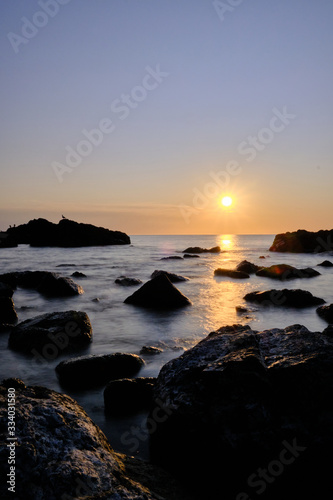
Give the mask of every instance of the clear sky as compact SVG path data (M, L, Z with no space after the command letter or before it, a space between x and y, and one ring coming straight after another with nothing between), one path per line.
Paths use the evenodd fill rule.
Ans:
M312 230L332 228L333 32L333 0L228 0L217 2L206 0L13 0L1 3L0 38L1 60L1 115L0 230L40 216L56 222L61 216L125 231L129 234L181 234L274 233L301 228ZM223 195L233 197L232 207L223 207L220 202Z

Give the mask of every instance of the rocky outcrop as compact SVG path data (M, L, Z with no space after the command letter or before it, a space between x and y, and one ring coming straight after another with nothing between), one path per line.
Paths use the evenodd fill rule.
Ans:
M275 252L307 253L320 253L333 250L333 229L331 230L323 230L316 232L311 232L304 230L299 230L295 232L289 232L276 235L273 243L269 250Z
M113 353L115 354L85 356L66 360L58 364L56 368L56 373L62 386L78 389L84 389L105 384L112 380L131 377L137 374L145 363L143 359L136 355L124 353Z
M121 276L115 280L115 283L124 286L135 286L143 283L142 282L140 279L136 278L132 278L124 276Z
M166 364L161 370L154 389L154 398L163 401L168 417L156 423L156 431L150 435L152 459L185 478L199 498L212 499L221 498L243 500L258 497L273 500L284 498L323 497L331 481L330 462L328 458L333 445L333 409L331 399L333 388L333 336L309 331L299 324L286 328L255 332L248 326L234 325L217 330L179 357Z
M123 415L136 413L145 409L148 410L152 403L153 395L153 389L157 378L150 377L142 378L129 379L129 378L110 381L107 385L104 391L104 403L106 413L114 415Z
M217 246L209 249L207 249L199 247L188 247L187 249L183 250L183 253L192 254L211 253L219 253L221 252L221 248L218 246Z
M137 305L142 307L158 309L171 309L191 305L191 301L174 286L166 276L162 274L145 283L141 288L125 299L124 303Z
M270 278L273 279L277 279L282 281L287 280L305 278L310 278L315 277L320 275L319 272L311 268L298 269L292 266L284 264L280 264L278 265L274 265L260 269L256 273L257 276Z
M325 303L323 299L313 296L310 292L299 289L287 289L279 290L274 289L266 291L259 291L251 292L245 295L244 299L249 302L252 302L267 306L287 307L304 308L319 305Z
M78 295L84 293L83 289L70 278L62 277L58 274L45 271L24 271L20 272L12 272L0 275L0 280L14 288L18 287L35 289L44 295L50 297L64 297Z
M78 223L67 219L61 219L57 225L44 219L39 218L32 220L25 224L10 228L6 231L11 240L19 244L28 244L39 247L49 246L54 247L71 247L117 245L130 244L130 237L121 231L113 231L100 227L89 224Z
M92 327L88 316L85 312L69 311L64 312L56 312L44 314L20 323L14 327L10 334L8 344L11 349L28 353L47 360L54 359L62 353L85 346L92 341Z
M326 321L331 324L333 324L333 304L330 304L330 305L318 307L316 311L318 315Z
M151 278L154 278L163 274L164 275L173 283L185 281L189 281L189 279L190 278L179 275L165 271L161 270L156 270L152 273Z
M236 266L236 270L239 271L244 272L248 274L254 274L262 268L262 266L258 266L246 260L245 260L241 262Z
M241 271L234 270L228 269L219 268L214 271L214 275L217 276L227 277L235 279L247 279L251 277L248 273Z
M116 453L111 447L102 431L97 427L78 403L68 396L42 387L26 387L22 381L15 379L7 379L0 387L0 418L1 422L0 449L0 467L4 474L3 479L0 484L0 497L4 499L14 498L20 500L82 500L86 499L95 500L160 500L164 498L176 500L188 499L187 495L167 473L144 462ZM8 388L15 389L15 404L16 442L7 441L8 430L7 426ZM11 452L15 459L15 485L14 490L8 491L10 477L5 476L11 471L8 461Z

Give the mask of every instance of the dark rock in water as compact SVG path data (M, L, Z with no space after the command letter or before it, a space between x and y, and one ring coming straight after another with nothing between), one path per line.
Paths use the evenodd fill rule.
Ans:
M289 232L276 235L273 243L269 251L279 252L302 253L320 253L333 250L333 229L331 230L323 230L316 232L311 232L304 230L299 230L295 232Z
M261 267L254 264L245 260L241 262L236 266L236 270L239 271L244 272L248 274L253 274L260 270L261 268Z
M157 378L149 377L144 378L126 379L113 380L109 382L104 391L104 399L105 411L110 414L117 415L131 414L141 411L145 409L149 409L152 403L153 395L153 388Z
M272 279L287 280L301 278L310 278L315 277L320 275L319 272L311 268L298 269L292 266L284 264L277 265L272 265L272 266L259 269L256 273L257 276L270 278Z
M21 351L32 354L47 361L54 359L62 353L85 346L91 342L92 338L92 327L88 316L85 312L69 311L64 312L57 312L44 314L20 323L14 327L10 334L8 344L13 350Z
M111 380L130 377L136 375L145 363L143 359L136 355L124 353L113 353L115 354L85 356L77 358L73 358L62 362L57 365L56 370L59 380L62 385L67 387L84 389L105 384Z
M62 277L58 274L45 271L25 271L21 272L13 272L0 275L0 281L5 283L14 288L18 286L25 288L30 288L38 290L41 293L50 297L61 297L78 295L83 293L83 289L70 278Z
M183 258L185 259L186 258L200 258L200 256L195 254L186 254L188 253L184 254Z
M326 260L321 263L317 265L319 266L324 267L333 267L333 263L330 261Z
M173 283L185 281L189 281L189 279L190 278L179 275L165 271L161 270L156 270L152 273L151 278L154 278L163 274L168 277L172 284Z
M265 259L267 257L263 256L259 256L259 259Z
M4 232L0 231L0 249L3 248L11 248L16 247L18 246L16 241L12 239L8 232Z
M8 296L0 296L0 324L8 324L12 325L16 323L18 319L17 313L16 312L14 303L12 298Z
M46 246L57 247L76 247L114 245L130 244L130 237L121 231L113 231L100 227L89 224L78 223L67 219L60 220L58 224L51 223L45 219L38 218L13 228L8 229L7 233L11 239L17 243L29 244L32 246L42 247Z
M145 355L154 355L159 354L163 352L163 349L158 348L153 346L143 346L140 351L140 354Z
M8 387L15 389L16 408L15 415L17 442L13 444L15 457L15 493L9 490L9 477L0 482L0 498L5 499L14 498L18 500L71 500L76 499L107 500L159 500L163 498L183 500L181 490L173 478L158 468L140 461L115 452L111 447L103 432L97 427L78 403L70 397L42 387L26 387L22 381L19 385L17 379L8 379L0 387L0 420L7 423ZM9 474L10 468L8 461L11 450L6 434L2 432L0 440L0 469Z
M70 276L78 278L84 278L88 277L83 273L78 271L76 271Z
M214 275L217 276L227 277L235 279L245 279L250 278L249 274L245 272L235 270L218 268L214 271Z
M221 248L218 246L207 249L206 249L199 247L190 247L184 250L183 253L193 254L210 253L219 253L221 252Z
M326 321L331 324L333 324L333 304L330 304L330 305L318 307L316 311L318 315Z
M310 292L299 289L290 290L288 289L279 290L273 289L266 291L257 291L248 293L243 297L247 301L257 303L267 306L289 307L302 308L319 305L325 303L323 299L313 296Z
M177 308L189 305L191 305L191 301L176 288L165 275L160 275L147 282L123 302L136 305L143 307L159 309L168 309Z
M241 306L236 306L235 308L237 313L238 313L242 314L247 313L249 312L248 308Z
M161 370L154 389L154 398L164 402L165 416L164 421L156 421L155 430L151 435L151 454L153 461L177 473L187 481L199 498L215 499L220 498L243 500L253 498L260 492L260 497L270 500L285 498L324 498L331 482L331 465L329 458L333 443L333 414L331 398L333 391L333 337L317 332L311 332L301 325L256 332L248 326L235 325L218 329L180 357L167 363ZM149 418L154 419L151 411Z
M180 256L166 256L168 257L164 257L159 260L181 260L184 258Z
M124 286L135 286L143 283L142 282L140 279L127 277L125 276L121 276L115 280L115 283Z
M0 297L5 297L10 298L12 297L14 292L13 288L8 285L5 283L0 282Z

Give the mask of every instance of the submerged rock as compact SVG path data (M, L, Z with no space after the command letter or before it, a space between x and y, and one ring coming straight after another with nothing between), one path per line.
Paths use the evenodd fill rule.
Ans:
M183 253L192 254L211 253L219 253L221 252L221 248L218 246L207 249L199 247L189 247L183 251Z
M326 321L331 324L333 324L333 304L330 304L330 305L318 307L316 311L318 315Z
M104 384L115 379L131 377L137 374L145 363L143 359L136 355L124 353L116 353L105 355L92 355L69 359L62 362L57 365L56 370L59 380L62 385L67 387L84 389Z
M143 283L142 282L140 279L127 277L125 276L121 276L115 280L115 283L124 286L135 286Z
M325 303L325 300L314 296L308 291L297 289L292 290L288 289L279 290L274 289L266 291L257 291L248 293L244 297L245 301L257 303L262 305L269 306L287 307L304 308L319 305Z
M103 432L97 427L78 403L69 396L39 386L26 387L23 382L16 379L7 379L0 387L0 419L7 423L8 387L15 389L15 416L17 441L13 444L15 451L15 493L8 491L10 485L5 478L0 485L0 497L30 500L70 500L74 499L109 500L161 500L163 494L167 498L182 499L182 493L178 485L169 475L150 465L117 453L111 447ZM2 433L0 440L0 467L2 471L10 472L8 461L11 450L6 433Z
M150 377L131 379L128 378L111 381L108 383L104 391L104 399L105 411L110 414L116 415L120 415L136 413L145 409L148 410L152 403L154 383L155 384L157 378Z
M214 275L216 276L220 276L227 277L235 279L247 279L251 277L248 273L240 271L227 269L219 268L214 271Z
M254 274L261 269L261 266L258 266L246 260L245 260L241 262L236 266L236 270L239 271L244 272L248 274Z
M278 279L283 281L292 279L309 278L315 277L320 275L319 272L311 268L298 269L292 266L284 264L280 264L278 265L272 265L272 266L259 269L256 273L257 276L270 278L273 279Z
M191 280L187 277L186 277L172 273L166 271L160 270L156 270L152 273L151 278L154 278L163 274L164 275L173 283L185 281L188 281Z
M10 334L8 344L11 349L33 354L43 358L47 361L54 359L62 353L85 346L92 341L92 327L88 315L84 312L78 311L67 311L65 312L56 312L44 314L22 322L13 328Z
M189 305L191 305L191 301L176 288L164 274L162 274L145 283L141 288L125 299L124 303L137 305L143 307L159 309L168 309L177 308Z
M200 258L200 256L195 254L189 254L185 253L183 257L184 259L193 258Z
M333 250L333 229L331 230L323 230L316 232L311 232L304 230L299 230L295 232L289 232L276 235L273 243L269 251L278 252L305 253L320 253Z
M181 256L169 256L165 257L163 257L159 260L181 260L184 258Z
M333 388L333 337L317 332L311 332L301 325L294 325L287 328L255 332L248 326L235 325L218 329L180 357L169 361L161 370L154 389L154 398L163 401L168 416L162 421L156 421L156 430L151 435L151 455L153 460L185 478L199 498L251 499L260 488L261 496L268 500L286 498L325 497L325 491L331 483L330 454L333 444L333 413L331 399ZM263 481L264 470L268 480Z

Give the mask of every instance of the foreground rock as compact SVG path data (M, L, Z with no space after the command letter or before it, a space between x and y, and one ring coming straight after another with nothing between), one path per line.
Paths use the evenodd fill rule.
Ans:
M295 232L289 232L276 235L273 243L269 250L275 252L307 253L320 253L333 250L333 229L331 230L323 230L316 232L311 232L304 230L299 230Z
M161 270L156 270L152 273L151 278L154 278L163 274L164 275L173 283L185 281L189 281L191 279L190 278L179 275L165 271Z
M105 384L111 380L130 377L136 375L145 363L143 359L136 355L124 353L113 353L115 354L86 356L70 359L62 362L57 365L56 370L60 384L66 387L84 389Z
M151 452L154 460L185 477L199 498L212 499L220 498L246 500L258 497L277 500L283 498L325 498L325 490L331 482L330 452L333 444L333 409L330 396L333 390L333 337L316 332L311 332L301 325L256 332L248 326L235 325L221 328L179 357L166 364L161 370L154 389L154 398L163 401L168 417L162 422L156 422L156 431L151 434Z
M258 266L246 260L245 260L241 262L236 266L236 270L239 271L244 272L248 274L254 274L262 268L262 266Z
M25 321L14 327L10 334L8 344L11 349L37 355L47 360L54 359L62 353L88 345L92 340L92 327L88 315L84 312L76 311L47 313Z
M260 269L256 273L257 276L264 277L281 280L281 281L300 278L310 278L315 277L320 275L319 272L311 268L298 269L292 266L284 264L280 264L278 265L274 265Z
M45 271L24 271L22 272L12 272L0 275L0 280L14 288L18 287L35 289L44 295L50 297L65 297L78 295L84 293L83 289L70 278L62 277L58 274Z
M109 382L104 391L104 403L106 412L113 415L123 415L136 413L145 409L148 410L152 403L153 395L153 389L157 378L150 377L142 378L130 379L129 378L116 380Z
M190 247L184 250L183 253L192 254L211 253L219 253L221 252L221 248L218 246L207 249L199 247Z
M227 277L235 279L247 279L251 277L248 273L240 271L227 269L219 268L214 271L214 275L217 276Z
M326 321L331 324L333 324L333 304L330 304L330 305L318 307L316 311L318 315Z
M16 410L15 420L17 441L15 449L15 492L7 490L11 485L6 482L9 477L4 478L0 484L0 497L4 499L11 498L29 500L82 500L86 499L95 500L160 500L166 498L181 500L188 497L168 474L148 464L117 453L112 449L104 434L92 421L78 403L68 396L42 387L26 387L23 382L16 379L10 379L3 382L0 388L0 417L2 422L7 422L8 388L15 388ZM11 452L6 439L6 433L2 433L0 440L0 467L3 472L9 473L8 457Z
M143 307L158 309L171 309L191 305L191 301L174 286L166 276L163 274L152 279L146 283L124 301L125 303L137 305Z
M67 219L61 219L57 225L44 219L39 218L32 220L25 224L7 229L7 233L11 240L18 244L27 244L40 247L48 246L55 247L76 247L114 245L130 244L130 237L121 231L111 231L107 229L89 224L78 223Z
M143 283L142 282L140 279L127 277L125 276L121 276L115 280L115 283L124 286L135 286Z
M15 305L12 298L10 297L1 297L0 295L0 325L13 325L17 322L18 318L15 308Z
M313 296L310 292L299 289L290 290L290 289L279 290L273 289L266 291L257 291L248 293L244 297L245 301L257 303L262 305L269 306L287 307L304 308L319 305L325 303L323 299Z

